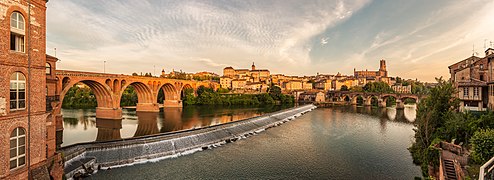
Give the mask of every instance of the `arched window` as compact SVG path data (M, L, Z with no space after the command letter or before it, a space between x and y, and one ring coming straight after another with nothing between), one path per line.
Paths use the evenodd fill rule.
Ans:
M22 14L18 12L14 12L11 14L10 23L11 35L10 48L11 50L19 52L25 52L25 38L24 40L25 32L25 23L24 18Z
M11 75L10 82L10 109L11 111L16 110L20 110L25 109L26 104L25 103L25 98L26 100L25 94L26 80L25 76L21 73L20 72L16 72Z
M45 66L45 71L46 75L50 75L51 73L51 65L48 63L46 63Z
M10 139L10 169L14 169L22 166L26 164L26 155L25 157L26 151L26 134L24 128L16 128L11 132Z

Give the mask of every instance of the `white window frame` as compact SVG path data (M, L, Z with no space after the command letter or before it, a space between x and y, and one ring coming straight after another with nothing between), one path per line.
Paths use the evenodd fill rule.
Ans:
M14 99L13 100L9 93L10 104L11 103L9 107L10 107L10 111L12 111L25 110L26 106L26 78L23 73L17 72L13 72L15 73L11 75L11 78L14 74L16 77L15 81L10 78L10 81L9 91L11 94L13 89L16 94L16 98ZM24 99L20 99L19 93L24 92ZM20 108L20 105L23 100L24 102L24 107ZM15 108L12 108L12 103L14 103L16 104ZM25 80L20 80L21 75L24 79ZM15 85L15 88L12 88L13 85ZM19 88L22 87L23 85L23 88Z
M463 95L464 97L468 97L469 95L469 87L464 87L463 90Z
M14 49L10 49L16 52L25 52L25 20L23 15L19 12L16 11L11 14L10 23L11 36L11 41L15 41L10 44L14 43ZM12 36L13 36L15 37L13 39Z
M51 64L47 62L45 65L45 74L47 75L51 75L52 71L51 68Z
M25 21L24 17L20 12L16 11L12 13L11 16L10 21L11 19L11 26L10 24L11 30L16 30L20 32L24 32L25 30Z
M9 169L12 170L17 169L26 165L26 132L24 128L20 127L14 129L11 133L9 144L10 144L9 155ZM10 154L13 149L17 153L13 157L12 154ZM14 160L16 163L15 167L12 167L11 164ZM20 165L20 159L21 159L24 158L24 163ZM15 144L13 148L12 142L13 142L14 140ZM24 141L20 141L23 137ZM24 151L22 153L21 149L22 150ZM22 134L19 132L23 132ZM22 146L21 142L23 142ZM14 135L14 136L11 135L15 134Z

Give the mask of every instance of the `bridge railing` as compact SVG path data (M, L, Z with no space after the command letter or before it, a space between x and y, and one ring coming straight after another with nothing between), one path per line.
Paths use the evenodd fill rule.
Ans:
M479 180L494 180L494 158L493 156L490 160L480 167L479 176Z
M121 74L100 73L94 72L70 71L72 70L56 70L55 74L57 75L68 76L88 77L107 77L111 78L115 77L119 78L126 77L130 77L138 79L147 79L151 78L160 79L170 79L172 78L153 77L155 76L150 77L142 76L136 76ZM216 82L209 80L198 81L193 79L189 80L177 79L173 79L173 80L182 82L185 81L201 82L206 83L218 83Z

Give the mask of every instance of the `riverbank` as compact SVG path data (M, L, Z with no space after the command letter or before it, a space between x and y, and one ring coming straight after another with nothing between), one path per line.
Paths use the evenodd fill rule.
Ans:
M148 136L103 142L83 143L69 146L62 149L64 156L66 177L69 178L86 173L91 173L98 169L105 169L124 166L139 163L179 156L214 147L226 143L233 142L237 140L254 134L292 119L317 107L313 105L306 105L267 114L261 116L238 121L202 128Z

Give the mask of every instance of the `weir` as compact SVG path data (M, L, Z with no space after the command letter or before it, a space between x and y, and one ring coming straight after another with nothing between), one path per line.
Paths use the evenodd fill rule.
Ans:
M102 142L81 143L66 147L61 150L64 154L65 170L65 176L70 180L74 175L89 174L98 168L105 169L115 167L130 165L134 163L149 161L155 159L161 159L180 156L193 152L211 148L221 144L233 142L239 139L247 137L269 128L277 126L316 108L317 107L311 104L283 110L248 119L195 129L133 138Z

